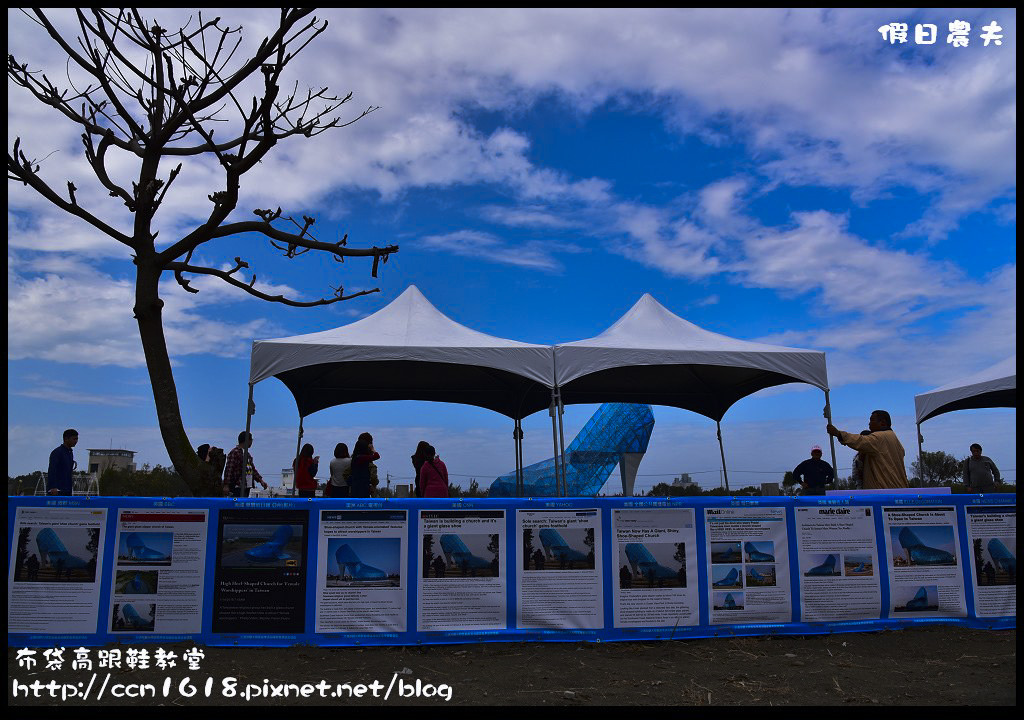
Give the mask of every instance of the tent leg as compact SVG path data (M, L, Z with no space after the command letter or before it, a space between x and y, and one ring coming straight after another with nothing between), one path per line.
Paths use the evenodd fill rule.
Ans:
M568 495L565 453L563 419L564 409L559 392L558 399L558 422L559 436L561 472L562 490L562 495Z
M720 446L720 450L722 462L722 467L726 492L730 491L728 480L727 470L722 437L720 422L716 420L717 434L718 441Z
M923 437L920 428L920 423L917 423L917 435L919 455L919 469L918 467L919 479L923 488L925 486L924 477L923 450L922 443L923 445Z
M255 411L253 399L254 386L253 383L249 383L245 432L251 434L251 418ZM249 465L249 458L248 447L243 446L243 480L245 479L246 471Z
M552 424L553 454L555 485L555 496L561 496L559 478L560 473L559 462L559 455L557 425L557 405L555 391L552 389L552 399L549 408L549 413L551 418Z
M838 472L835 448L835 436L829 435L830 448L831 452L832 465L836 482L838 482ZM824 411L828 424L833 424L832 419L829 396L829 390L824 390L826 403Z
M522 463L521 446L522 432L519 418L515 419L513 436L514 440L514 447L516 463L516 497L522 497L523 491L523 480Z
M296 463L301 449L301 443L303 435L303 418L301 415L298 430L297 439L297 443L295 455ZM294 461L292 466L295 467ZM294 477L293 480L294 483Z

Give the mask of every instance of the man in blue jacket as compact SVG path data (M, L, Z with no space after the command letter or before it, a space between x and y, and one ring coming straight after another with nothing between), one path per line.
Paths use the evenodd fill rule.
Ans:
M827 485L835 481L834 469L829 464L822 460L822 451L820 447L814 446L811 451L811 458L800 463L793 472L794 479L803 486L803 495L823 495Z
M47 491L49 495L72 495L72 475L76 465L73 455L73 447L77 444L79 437L78 432L73 429L66 429L63 434L63 443L50 453L47 480Z

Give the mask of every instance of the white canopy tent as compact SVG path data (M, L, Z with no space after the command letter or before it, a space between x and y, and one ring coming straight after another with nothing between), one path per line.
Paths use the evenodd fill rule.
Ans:
M792 382L808 383L824 390L826 400L825 413L831 423L826 366L824 353L739 340L705 330L673 314L647 293L612 326L596 337L555 346L555 383L560 405L573 403L622 402L668 405L692 411L715 420L727 490L728 482L720 422L726 412L736 401L761 389ZM832 442L832 464L835 469L835 450Z
M1003 407L1016 407L1016 355L1009 358L971 376L915 396L915 404L919 452L919 468L923 474L923 438L920 425L925 421L942 414L958 410Z
M522 466L521 419L553 404L552 351L549 346L535 345L486 335L455 322L436 309L415 286L411 286L387 306L365 318L339 328L299 336L255 341L252 348L246 430L251 426L253 385L270 377L278 377L294 395L300 418L299 441L301 445L302 418L323 409L350 402L392 400L429 400L474 405L501 413L515 420L517 470Z

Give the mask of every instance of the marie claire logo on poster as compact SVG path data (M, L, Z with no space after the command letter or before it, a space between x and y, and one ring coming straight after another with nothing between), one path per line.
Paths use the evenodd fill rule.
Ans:
M945 43L955 48L965 48L970 44L971 25L968 21L955 20L948 23ZM883 39L891 45L905 44L910 41L910 27L908 23L892 22L877 28ZM934 45L940 40L939 25L924 23L914 25L913 41L918 45ZM1002 46L1003 29L995 20L984 26L978 36L986 48L991 44Z

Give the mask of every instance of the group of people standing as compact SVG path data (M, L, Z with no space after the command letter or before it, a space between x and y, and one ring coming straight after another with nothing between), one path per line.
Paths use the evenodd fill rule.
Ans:
M852 488L882 491L909 487L905 464L905 451L891 426L891 417L886 410L874 410L869 417L868 429L855 433L841 431L830 423L825 427L828 434L838 439L840 443L856 451L850 480ZM982 455L980 443L970 445L971 455L962 462L961 469L964 485L973 492L991 492L1001 480L999 470L991 459ZM821 447L814 446L811 451L811 458L800 463L793 472L794 480L800 484L804 495L821 495L836 479L834 469L822 459Z
M869 417L868 429L858 433L845 432L828 423L826 431L844 445L856 450L851 481L852 487L879 491L908 487L904 448L892 429L889 412L877 409ZM379 482L375 462L381 458L374 447L372 434L365 432L359 435L351 454L346 443L337 443L329 466L330 474L323 496L331 498L346 497L365 498L372 497ZM267 484L257 470L249 449L252 445L252 434L244 430L238 436L238 444L225 456L223 449L204 444L196 448L200 461L211 465L211 473L222 480L223 495L229 497L248 497L258 484L267 489ZM448 470L434 447L425 441L420 441L411 459L415 473L414 492L416 497L449 497ZM73 449L78 441L78 431L69 428L63 435L63 443L50 453L48 471L48 495L72 495ZM963 483L974 492L990 492L1001 480L999 470L991 459L983 455L981 445L973 443L970 456L962 462ZM793 473L795 481L802 486L804 494L823 494L826 487L836 480L833 468L822 460L821 447L813 446L810 459L800 463ZM314 497L318 486L319 456L314 455L313 445L306 443L293 462L295 488L299 497Z
M380 459L371 433L365 432L358 436L350 454L348 445L340 442L335 446L334 455L329 464L329 477L325 483L324 498L368 498L374 496L379 483L376 461ZM252 455L248 451L252 444L252 435L244 431L238 435L238 445L228 453L223 464L223 490L225 496L248 497L257 484L266 489L267 485L256 469ZM416 471L415 486L415 497L449 497L447 467L429 443L420 441L411 460ZM320 470L320 456L316 455L312 444L306 443L292 463L295 490L298 497L314 498L319 485L316 477ZM201 461L215 463L216 449L202 444L197 450Z
M333 459L329 462L329 478L325 486L324 497L335 498L344 497L367 498L373 496L379 482L375 461L380 459L379 453L375 450L372 435L365 432L359 435L350 456L349 447L344 443L338 443L335 447ZM299 497L314 497L318 484L315 476L319 469L319 456L313 456L314 449L311 444L305 444L293 465L295 472L295 487Z

